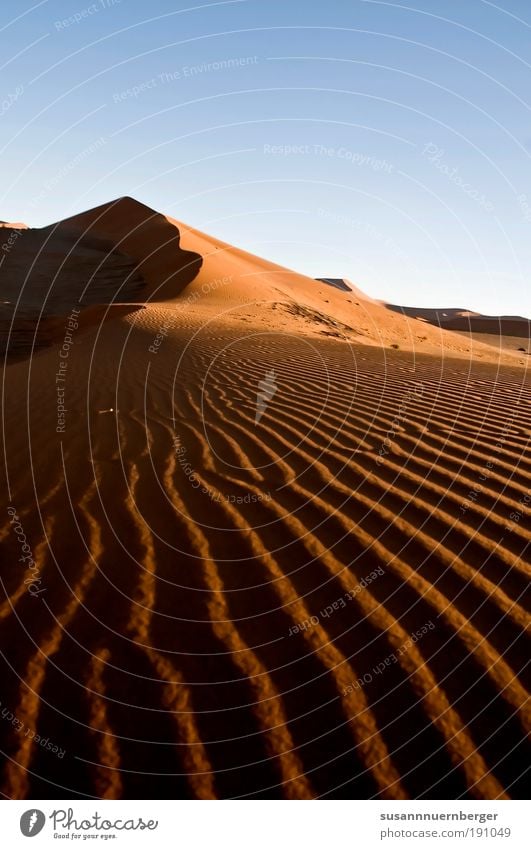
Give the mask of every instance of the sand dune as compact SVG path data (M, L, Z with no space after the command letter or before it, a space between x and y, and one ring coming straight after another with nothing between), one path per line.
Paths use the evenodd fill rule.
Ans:
M46 347L21 346L4 374L5 467L9 509L0 529L6 559L0 604L3 691L0 730L5 760L0 789L13 798L525 798L526 733L531 722L526 686L531 479L528 362L386 308L359 293L312 280L224 244L126 198L20 238L20 260L12 250L6 301L16 302L16 268L27 268L31 249L40 251L22 319L11 309L12 328L35 334L35 312L53 276ZM90 268L93 298L83 298L76 268ZM56 262L66 252L80 262L63 275ZM77 328L68 324L72 309L80 309Z
M386 304L387 308L405 315L425 321L437 326L452 330L473 330L488 333L498 332L504 335L523 336L528 336L531 323L529 319L518 316L489 316L480 314L473 311L461 308L454 308L434 309L398 306L391 304Z
M522 353L527 354L531 353L531 320L520 316L487 316L469 310L457 308L431 309L399 306L386 303L386 308L406 316L426 322L441 329L459 332L463 338L467 338L473 342L483 342L496 348L506 354L510 352L521 358Z

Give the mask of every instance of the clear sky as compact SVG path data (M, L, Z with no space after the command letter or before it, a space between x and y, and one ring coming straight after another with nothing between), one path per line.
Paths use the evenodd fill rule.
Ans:
M40 0L4 4L0 31L2 180L0 218L39 226L125 194L211 234L311 276L346 276L374 297L408 305L466 307L493 314L531 314L531 3L527 0L411 0L411 4L373 0L235 0L203 4L188 0Z

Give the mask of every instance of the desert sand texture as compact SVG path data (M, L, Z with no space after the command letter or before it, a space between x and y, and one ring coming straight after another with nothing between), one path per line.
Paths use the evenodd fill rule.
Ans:
M529 356L387 307L346 282L341 286L305 277L200 233L127 197L39 230L6 225L1 238L17 233L2 264L3 444L2 484L8 500L0 528L3 558L0 604L2 793L9 798L273 798L488 799L525 798L530 711L526 686L531 485Z

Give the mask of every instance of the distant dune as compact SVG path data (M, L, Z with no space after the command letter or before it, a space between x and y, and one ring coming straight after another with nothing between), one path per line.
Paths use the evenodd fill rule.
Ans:
M473 340L483 341L498 348L502 347L507 352L511 350L531 353L531 321L521 316L490 316L479 314L469 310L457 308L433 309L408 307L386 304L388 309L412 318L427 322L442 329L461 332Z
M353 288L351 284L342 278L316 278L318 282L323 282L336 288L342 291L352 292Z
M3 221L0 221L0 228L6 228L12 230L23 230L27 229L27 225L23 223L17 222L19 223L11 223Z
M123 198L42 229L19 231L0 268L3 299L2 340L7 359L3 382L4 460L2 475L9 506L0 530L6 556L0 601L2 695L1 748L5 755L0 789L9 798L271 798L502 799L528 796L526 735L530 727L527 644L531 482L529 357L455 332L423 312L382 305L346 281L310 279L196 231L133 200Z

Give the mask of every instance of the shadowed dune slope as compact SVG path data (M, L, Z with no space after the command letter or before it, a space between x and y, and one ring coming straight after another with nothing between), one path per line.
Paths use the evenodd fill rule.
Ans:
M132 258L116 250L111 240L88 235L81 235L52 226L40 229L8 230L9 235L4 242L0 270L0 350L10 358L28 356L32 349L48 345L61 337L66 318L75 310L84 312L84 325L94 316L93 306L133 301L139 298L146 286Z
M33 349L48 345L64 336L65 321L74 309L82 313L81 322L84 326L105 317L105 310L93 308L109 306L116 313L116 305L146 302L176 295L196 275L201 263L201 256L179 248L179 230L163 216L130 198L123 198L44 228L21 230L12 225L3 235L2 263L0 267L0 348L10 358L28 356Z
M180 243L180 233L175 223L132 198L124 197L61 221L55 226L58 231L71 231L83 234L84 238L91 235L100 236L112 241L116 249L131 256L135 262L137 271L147 283L144 293L144 300L159 300L174 297L196 276L201 265L201 255L181 248Z

